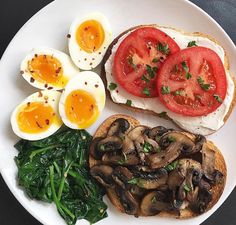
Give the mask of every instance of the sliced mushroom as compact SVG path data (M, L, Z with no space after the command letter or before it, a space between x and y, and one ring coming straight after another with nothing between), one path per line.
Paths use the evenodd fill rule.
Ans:
M204 144L202 151L202 166L204 174L206 177L208 179L212 181L214 180L214 176L213 175L215 171L215 151L207 147L209 146L205 145Z
M159 153L153 154L151 154L146 157L148 165L152 168L154 169L162 167L164 167L173 161L182 153L186 154L187 153L191 153L189 152L193 151L195 145L193 141L188 137L184 134L180 132L173 131L171 132L167 132L169 133L163 135L160 141L160 145L163 150Z
M130 191L125 190L121 188L115 188L117 195L118 196L121 203L124 208L125 212L130 215L134 215L138 216L139 208L139 204L137 200L135 198L131 193Z
M122 139L120 137L114 136L111 136L107 137L98 142L98 150L105 153L106 152L111 152L120 150L122 147Z
M153 147L152 148L150 151L153 152L157 152L155 151L159 148L159 144L154 140L150 138L147 137L149 136L144 135L144 141Z
M116 184L125 189L126 185L126 183L127 185L129 180L133 179L133 174L125 167L120 166L116 167L112 175L112 177Z
M91 142L90 149L90 153L93 158L99 160L102 158L103 152L99 151L98 148L98 143L104 138L100 137L98 137L92 140L94 141Z
M196 195L196 191L193 184L193 178L196 173L197 170L199 175L201 172L201 164L198 162L191 159L182 159L180 160L179 161L178 168L181 172L184 175L185 179L180 186L178 190L178 196L177 194L178 200L182 201L186 198L189 200L194 198L193 195Z
M174 190L181 185L183 181L185 178L181 172L180 170L176 169L172 171L169 174L167 183L170 190Z
M116 165L122 165L126 166L131 165L138 165L139 163L139 159L136 154L130 154L126 155L120 154L115 154L105 153L102 158L102 161L107 164L108 163Z
M209 204L212 200L212 196L211 192L205 189L200 189L198 194L198 198L196 202L194 202L196 203L191 205L192 210L200 214L204 213L206 210Z
M122 150L123 154L129 154L135 152L136 149L135 148L134 142L126 135L124 137Z
M135 127L135 128L130 131L129 130L128 136L131 140L136 141L139 137L143 135L148 128L147 126L143 126L142 125Z
M157 141L157 138L158 140L161 136L171 130L164 128L166 127L160 126L156 126L158 127L155 127L149 130L148 134L149 138L150 138Z
M130 125L128 121L126 119L122 118L119 118L115 120L111 125L107 133L107 137L116 135L119 136L123 134L129 129Z
M198 152L202 150L203 146L206 141L206 138L202 135L196 135L195 141L195 145L194 152Z
M165 201L166 199L166 194L160 191L153 191L144 196L144 198L143 198L140 206L141 212L144 216L152 216L157 214L161 212L159 211L167 211L172 209L170 202Z
M112 187L114 186L114 182L112 178L113 168L107 165L94 165L90 170L90 174L100 183L104 186L107 187Z

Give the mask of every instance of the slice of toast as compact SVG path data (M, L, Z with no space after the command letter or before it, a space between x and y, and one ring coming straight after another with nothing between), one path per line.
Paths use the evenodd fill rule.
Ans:
M226 178L227 174L227 170L224 158L219 149L215 146L213 142L209 141L207 141L207 147L215 152L215 169L220 171L223 175L224 177L223 182L220 183L212 187L211 191L212 195L212 199L208 206L206 210L207 211L213 207L216 204L223 192L225 185ZM105 137L110 126L111 126L112 122L119 118L123 118L127 120L130 124L132 129L133 128L139 125L140 125L139 121L134 118L130 116L119 114L117 114L110 117L103 122L99 127L95 133L93 137L94 138L101 137ZM169 212L163 211L158 214L159 216L164 217L171 217L181 219L191 218L196 216L198 215L188 208L184 209L181 209L178 213L174 212ZM109 198L112 203L117 209L119 211L123 213L125 213L125 211L114 189L110 188L106 188L106 192ZM89 158L89 164L90 168L101 163L100 161L96 160L90 155ZM196 136L193 134L186 132L182 132L185 134L190 138L195 141ZM138 216L145 216L140 213Z
M159 26L155 24L150 24L152 25L142 25L133 27L123 32L115 38L108 48L101 65L102 65L101 70L101 77L103 81L105 86L107 87L106 71L105 66L106 63L112 53L112 48L113 50L114 45L116 45L120 38L121 38L129 32L131 32L136 29L142 27L149 26L153 26L161 28L166 28L174 30L184 35L193 36L198 36L206 38L210 40L220 46L224 49L216 40L208 35L204 34L200 32L188 33L178 29L170 27ZM163 117L162 113L160 113L160 114L148 109L144 109L132 106L126 104L113 102L116 104L118 104L125 108L136 112L145 113L157 116ZM236 81L235 77L231 75L232 80L233 78L234 86L234 90L233 99L230 106L228 111L223 120L225 124L233 110L234 107L236 103ZM224 51L224 66L226 71L230 70L229 69L229 61L226 54L225 49ZM165 118L170 120L176 124L176 125L182 129L185 129L179 124L178 124L166 114ZM215 132L217 132L211 129L208 129L207 134L204 135L209 135ZM111 100L112 100L110 91L107 88L107 96L109 96ZM203 128L206 129L208 128Z

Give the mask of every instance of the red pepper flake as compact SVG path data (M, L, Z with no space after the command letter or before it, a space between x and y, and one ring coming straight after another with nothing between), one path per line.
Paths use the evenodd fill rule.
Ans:
M55 70L56 74L60 73L60 72L62 68L60 67L58 67L56 71Z
M46 89L51 90L53 89L53 87L49 87Z
M24 71L21 70L20 73L22 76L24 73Z
M97 53L100 55L101 53L102 52Z
M47 57L45 54L44 56L45 60Z
M94 109L94 105L92 105L94 104L90 105L90 107L89 111L92 111Z
M91 61L89 65L92 65L93 63Z
M87 85L87 82L85 82L85 85Z
M45 103L46 104L49 102L46 100Z
M45 84L44 87L47 88L48 86L48 84Z
M32 82L33 84L35 80L32 76L30 79L31 84Z
M49 119L46 119L45 121L46 125L49 125L50 122Z
M30 73L34 73L33 69L32 71L31 69Z
M36 123L39 128L43 128L42 127L38 122L37 120Z
M86 59L88 58L84 58L84 61L88 60Z
M37 54L34 55L36 59L38 56Z
M95 88L98 88L100 86L97 84L95 84Z
M67 38L71 38L71 34L67 34Z
M51 115L55 116L57 114L54 113Z
M117 93L120 93L118 92L120 91L116 90Z
M39 91L38 97L42 97L43 95L41 91Z
M95 60L95 58L92 58L92 60Z
M29 107L31 103L29 102L27 102L27 106Z

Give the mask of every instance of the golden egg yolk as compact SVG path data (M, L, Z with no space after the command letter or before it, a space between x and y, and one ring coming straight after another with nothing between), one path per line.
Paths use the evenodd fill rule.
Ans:
M95 98L89 93L87 91L81 90L76 90L72 92L66 97L65 106L65 111L66 115L70 122L71 122L78 125L78 128L83 129L87 128L88 127L94 123L99 115L99 111L96 102Z
M91 53L99 49L103 43L105 38L105 35L104 30L102 26L98 21L94 20L88 20L84 22L77 28L76 34L76 38L77 42L80 47L80 48L89 53Z
M19 129L23 132L28 133L34 134L36 133L40 133L47 130L56 120L56 116L53 109L50 105L46 104L43 102L30 102L25 105L24 105L18 110L17 117L17 121Z
M35 55L32 59L28 61L28 70L31 74L33 78L34 79L42 83L49 84L56 86L64 87L67 83L67 79L63 75L63 68L61 63L58 59L51 55L39 55L35 54Z

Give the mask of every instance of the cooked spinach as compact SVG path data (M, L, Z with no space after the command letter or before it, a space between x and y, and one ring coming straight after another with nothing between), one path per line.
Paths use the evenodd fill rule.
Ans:
M18 167L18 175L19 185L23 187L25 191L30 198L44 201L49 203L54 202L60 214L69 225L75 224L78 219L85 219L92 223L94 223L108 216L106 212L107 207L102 200L102 198L105 192L102 187L98 185L94 179L90 176L88 164L88 148L92 137L84 130L74 130L67 128L62 128L55 134L42 140L34 141L21 140L15 144L15 148L19 151L19 153L15 160Z

